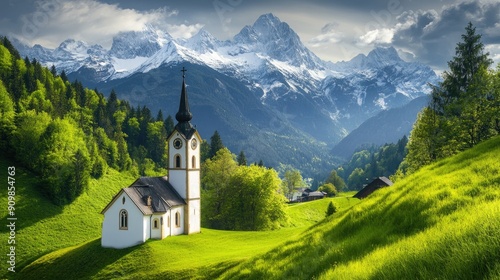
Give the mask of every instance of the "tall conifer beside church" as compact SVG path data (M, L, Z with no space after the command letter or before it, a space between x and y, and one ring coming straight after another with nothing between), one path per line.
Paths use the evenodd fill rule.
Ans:
M168 176L158 177L143 177L139 178L127 188L121 189L101 212L104 216L101 243L103 247L118 248L124 248L136 245L144 242L148 239L162 239L168 236L184 234L191 234L200 232L200 148L201 138L191 121L193 116L190 111L185 80L186 69L182 68L182 85L179 108L176 117L177 123L174 130L168 137Z

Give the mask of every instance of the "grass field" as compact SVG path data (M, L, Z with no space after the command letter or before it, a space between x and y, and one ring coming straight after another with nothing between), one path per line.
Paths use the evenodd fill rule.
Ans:
M113 171L102 179L93 182L89 190L70 206L56 207L46 201L34 188L36 180L27 172L16 174L19 227L17 232L18 244L18 272L4 275L9 278L28 279L198 279L407 279L500 279L500 163L498 159L500 152L500 136L470 150L427 167L387 188L381 189L362 201L347 197L340 197L290 205L287 210L291 218L290 226L276 231L256 232L237 232L202 229L202 234L169 237L161 241L150 241L132 248L118 250L101 248L99 236L102 218L99 212L119 188L128 185L134 178ZM325 208L331 200L340 210L324 220ZM5 190L1 190L0 203L6 205ZM7 240L7 230L2 228L0 238ZM0 168L7 169L7 163L0 161Z
M72 204L64 207L56 206L49 202L36 189L38 178L18 167L16 175L16 216L18 220L16 231L16 273L6 273L6 269L2 271L3 277L22 279L70 279L88 279L131 278L129 279L163 277L171 278L200 277L213 278L230 268L257 255L262 254L292 239L299 238L304 230L322 220L328 204L332 200L341 211L356 204L359 200L345 197L324 199L312 202L289 205L288 210L291 219L290 227L275 231L257 232L239 232L202 229L202 233L198 235L169 237L161 241L149 241L145 244L123 250L105 249L100 246L102 216L100 212L113 196L121 187L127 186L135 179L130 175L111 170L102 179L92 180L89 189ZM6 188L0 190L0 205L7 205ZM0 237L7 242L8 234L6 228L1 228ZM0 170L6 170L9 165L7 161L0 159ZM6 263L6 254L2 254L2 263ZM4 207L2 215L4 221L7 214Z
M470 150L427 167L387 188L381 189L350 209L323 220L295 240L236 266L223 273L220 278L271 279L480 279L500 279L500 137L496 137Z

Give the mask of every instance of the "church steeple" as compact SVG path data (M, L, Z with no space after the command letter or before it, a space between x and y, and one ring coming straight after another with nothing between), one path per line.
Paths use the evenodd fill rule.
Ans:
M183 77L181 94L179 108L178 112L176 114L176 119L179 123L175 127L189 140L193 134L195 130L190 122L193 116L190 111L187 92L186 88L185 79L185 73L187 70L183 67L181 71L183 72L182 79Z

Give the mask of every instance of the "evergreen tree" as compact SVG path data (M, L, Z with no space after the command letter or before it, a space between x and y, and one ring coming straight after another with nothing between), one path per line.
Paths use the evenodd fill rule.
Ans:
M237 158L238 165L241 166L246 166L247 164L247 160L245 155L243 151L241 151Z
M52 65L50 69L51 74L55 77L56 75L57 77L57 71L54 65Z
M1 44L7 48L12 56L17 60L17 59L21 59L21 57L19 53L5 35L4 37L1 38Z
M65 82L69 81L68 80L68 78L64 70L63 69L60 75L61 79Z
M164 127L168 136L169 135L173 132L175 126L174 123L173 119L171 115L169 115L164 121Z
M325 213L326 218L327 217L332 215L337 212L337 208L336 207L333 203L331 200L327 207L327 209Z
M216 130L210 139L210 152L209 157L211 158L216 155L217 152L225 147L223 144L222 140L217 130Z
M465 29L465 33L462 36L462 41L457 44L454 57L448 62L449 70L444 72L442 82L437 86L432 87L431 101L428 107L421 112L412 132L408 145L408 155L405 161L405 167L410 173L422 166L441 158L449 156L457 152L473 146L499 132L494 129L495 117L499 99L494 94L494 79L488 69L492 62L484 48L480 34L476 34L476 30L470 22Z
M163 114L161 109L160 109L157 114L156 121L158 122L162 122L163 124L164 120Z

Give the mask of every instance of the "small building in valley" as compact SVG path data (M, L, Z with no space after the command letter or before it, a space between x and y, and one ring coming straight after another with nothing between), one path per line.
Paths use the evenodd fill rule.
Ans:
M379 177L377 178L376 178L357 193L353 196L353 197L361 199L366 197L375 191L380 188L389 186L393 185L392 181L385 177Z

